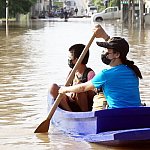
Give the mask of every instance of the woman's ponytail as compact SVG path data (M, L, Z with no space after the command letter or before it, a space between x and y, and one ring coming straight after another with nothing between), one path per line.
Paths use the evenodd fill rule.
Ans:
M139 77L141 80L143 78L141 73L139 69L135 64L134 66L134 62L126 59L127 58L121 58L122 63L126 65L134 71L137 77Z

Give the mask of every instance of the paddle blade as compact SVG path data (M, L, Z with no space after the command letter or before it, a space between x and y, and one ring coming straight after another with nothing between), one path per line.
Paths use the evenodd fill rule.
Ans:
M34 132L35 133L44 133L48 132L50 123L50 119L47 119L41 123Z

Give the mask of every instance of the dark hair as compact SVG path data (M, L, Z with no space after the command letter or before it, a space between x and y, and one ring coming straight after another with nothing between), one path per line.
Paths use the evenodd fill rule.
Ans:
M113 37L108 41L110 42L97 42L97 45L108 49L112 49L115 50L115 51L120 53L120 54L125 56L126 57L129 51L129 45L127 41L123 38L119 37Z
M135 64L134 66L134 62L129 60L128 61L126 57L129 51L129 45L127 41L123 38L119 37L113 37L108 41L110 42L97 42L97 45L103 47L113 49L113 51L114 53L119 52L120 54L120 58L123 64L127 65L130 68L135 72L136 76L142 79L142 77L141 73L139 69Z
M74 58L79 58L81 54L85 47L85 45L83 44L76 44L72 46L69 48L69 50L72 54L73 53ZM89 50L88 50L83 60L82 59L82 64L87 64L89 57Z
M135 64L134 66L134 61L131 61L127 59L127 58L122 55L120 55L120 60L121 58L122 63L126 65L134 71L137 77L140 77L138 78L142 79L142 75L139 69Z

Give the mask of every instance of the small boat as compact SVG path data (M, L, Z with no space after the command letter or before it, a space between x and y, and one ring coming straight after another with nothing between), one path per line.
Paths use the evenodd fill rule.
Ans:
M150 142L150 107L142 106L140 107L116 108L117 109L107 109L98 111L80 112L71 112L63 110L62 109L58 107L55 112L52 118L51 123L60 130L72 136L73 137L82 139L88 142L102 143L106 144L111 143L124 143L146 141ZM48 107L50 108L54 102L52 98L48 94Z

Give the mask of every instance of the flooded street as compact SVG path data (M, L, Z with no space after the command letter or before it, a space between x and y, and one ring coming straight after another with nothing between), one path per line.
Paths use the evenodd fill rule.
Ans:
M9 36L5 37L5 30L4 26L0 26L0 102L0 149L11 150L27 150L31 149L42 150L58 150L56 149L65 150L90 149L94 150L98 149L103 150L107 150L124 149L122 148L116 148L103 146L95 144L91 144L83 141L77 140L67 136L51 126L48 134L35 134L34 131L37 127L47 116L47 95L50 84L55 82L59 84L64 84L69 70L67 63L68 48L75 43L80 43L87 44L93 34L92 30L93 26L91 23L89 18L76 19L71 18L68 22L62 22L64 21L59 19L45 20L34 20L25 26L9 26ZM150 27L147 26L143 31L137 27L131 28L124 26L119 22L115 21L116 22L102 22L101 24L110 36L121 36L129 41L130 47L129 59L133 59L135 63L140 69L143 75L143 78L140 82L140 89L142 102L144 102L150 107L150 98L149 100L150 92L150 58L149 60L150 52ZM96 45L96 41L100 41L102 39L95 39L90 48L90 56L88 66L92 67L96 73L105 67L101 62L101 53L103 49Z

